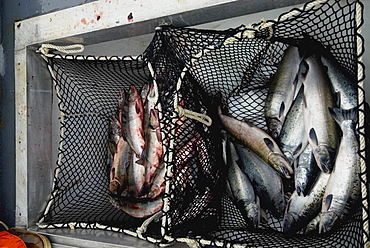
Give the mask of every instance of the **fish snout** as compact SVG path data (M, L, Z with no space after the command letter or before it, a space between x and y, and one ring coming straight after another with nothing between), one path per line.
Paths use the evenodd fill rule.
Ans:
M115 178L114 179L110 181L109 190L110 193L113 194L117 195L121 186L120 182Z
M319 233L325 233L331 230L332 229L335 222L338 217L338 216L335 212L331 211L327 212L321 213L321 219L319 225Z
M288 233L293 231L294 223L298 222L296 217L295 214L288 212L286 213L285 214L283 220L282 230L284 233Z
M316 155L315 157L318 165L322 172L327 173L331 173L333 165L333 159L332 152L329 150L333 150L330 148L325 144L320 144L315 151L316 151Z
M279 119L275 118L267 118L266 120L269 131L272 138L276 140L279 136L282 128L282 123Z

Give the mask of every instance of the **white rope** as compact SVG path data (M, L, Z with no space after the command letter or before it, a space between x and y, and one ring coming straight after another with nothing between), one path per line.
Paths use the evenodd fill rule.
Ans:
M186 238L178 238L177 241L182 242L187 244L189 248L199 248L201 247L199 243L194 239Z
M145 239L142 234L145 233L149 225L152 221L157 220L162 217L163 213L162 211L159 211L144 221L140 227L138 227L136 231L138 236L141 238Z
M367 211L368 207L368 185L366 169L367 171L365 157L366 155L365 150L366 144L364 123L365 125L364 104L359 105L359 120L358 126L362 128L361 133L364 133L364 135L360 135L359 141L360 145L359 149L361 152L360 164L362 179L364 183L361 183L361 195L363 200L362 203L363 204L362 211L362 219L364 220L363 227L363 241L366 247L370 247L370 243L368 239L369 231L369 221ZM364 74L363 67L359 63L362 61L363 45L362 39L360 37L362 30L361 26L362 24L362 17L363 11L362 6L358 3L356 3L356 24L358 28L357 31L357 48L358 64L358 68L357 75L358 79L363 79ZM362 90L363 88L363 80L358 83L359 87L358 92L358 102L363 104L364 100L364 94Z
M61 46L50 44L42 44L40 48L37 50L45 56L48 57L55 56L49 52L51 51L49 50L56 50L60 52L68 54L75 53L80 53L84 51L84 46L81 44L75 44L63 46Z
M0 224L7 230L9 230L9 227L2 221L0 221Z

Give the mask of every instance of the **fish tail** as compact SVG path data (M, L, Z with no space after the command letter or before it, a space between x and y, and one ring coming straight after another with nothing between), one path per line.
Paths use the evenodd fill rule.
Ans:
M358 109L357 107L349 109L330 108L329 106L329 112L336 122L339 124L344 121L347 120L352 120L354 124L355 123L358 121Z

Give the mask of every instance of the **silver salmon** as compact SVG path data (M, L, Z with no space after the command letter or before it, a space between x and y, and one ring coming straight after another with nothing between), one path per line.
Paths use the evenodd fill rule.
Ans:
M305 148L308 142L305 130L304 122L303 109L303 86L301 88L288 113L281 131L279 138L279 145L281 150L287 159L291 165L295 160Z
M145 126L145 147L143 151L142 156L143 164L145 168L145 181L146 187L150 188L150 182L156 170L162 162L163 158L163 154L162 137L159 120L158 113L154 108L150 110L149 122L147 126Z
M228 169L226 182L228 194L235 204L239 209L245 220L247 224L253 228L257 228L259 224L259 217L260 209L257 203L257 197L255 194L253 186L247 175L239 168L238 162L239 158L234 146L232 142L228 140L227 145L227 165Z
M258 156L251 150L238 142L234 142L235 147L239 158L238 162L241 169L248 177L251 181L261 202L261 207L270 210L272 214L276 217L281 217L284 212L285 207L284 196L284 190L282 180L279 174L267 164Z
M335 109L329 109L334 118L340 126L343 134L339 147L335 164L329 180L327 186L322 204L321 217L319 228L319 233L324 233L330 231L336 222L343 219L348 216L349 212L356 207L355 203L357 203L361 196L359 175L360 171L360 161L357 154L359 147L358 141L355 132L355 125L357 121L357 113L356 109L345 110Z
M330 174L320 172L314 185L309 193L305 196L299 196L296 190L293 192L288 202L284 216L283 221L283 232L288 233L295 233L307 226L310 221L316 216L320 213L321 205L325 190L325 188L330 176Z
M132 148L137 157L140 157L143 151L145 144L144 138L143 121L143 116L144 110L142 100L135 86L131 85L129 92L128 90L128 95L124 104L122 116L122 129L123 135Z
M312 147L315 158L318 165L321 170L326 173L330 173L334 163L335 155L339 139L336 124L329 112L328 108L334 106L334 100L329 81L326 71L318 55L314 54L306 58L302 63L305 63L308 70L306 77L303 81L304 87L304 117L306 133L310 144Z
M292 174L293 170L291 166L285 157L276 143L265 131L245 122L236 119L222 114L219 108L219 114L221 121L228 132L241 141L248 147L252 150L266 162L281 174L287 178L290 178L290 174Z
M279 136L281 129L288 111L293 101L294 97L296 93L296 89L298 82L298 74L301 62L303 58L299 48L294 46L289 46L286 50L284 55L280 63L279 63L277 71L273 77L270 84L269 88L269 92L266 100L265 111L265 116L268 129L272 137L275 139Z
M304 150L297 159L295 163L294 174L295 184L295 188L298 194L298 195L302 195L305 196L310 190L315 181L318 174L320 170L317 164L312 151L310 144L307 144L306 148Z
M116 152L114 155L110 173L110 182L109 189L110 193L120 196L127 196L127 191L126 187L128 186L128 169L130 165L131 161L131 148L129 144L121 136L116 146Z

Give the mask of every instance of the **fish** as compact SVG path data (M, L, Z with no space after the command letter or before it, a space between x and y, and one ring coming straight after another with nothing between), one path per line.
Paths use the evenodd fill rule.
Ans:
M307 226L310 221L314 218L320 213L322 200L325 192L326 185L329 179L330 174L326 173L320 172L310 192L305 196L300 196L296 190L293 192L287 204L282 223L283 227L282 231L289 234L296 233Z
M338 103L337 107L341 109L350 109L355 108L358 104L358 95L357 80L346 71L329 51L324 51L320 57L323 65L327 67L327 73L330 80L333 91L338 98L336 100Z
M318 228L320 221L320 214L319 214L311 220L303 230L304 234L305 234L314 233L312 232L318 233Z
M125 99L125 90L121 91L119 95L118 104L116 112L116 115L111 118L110 117L109 127L108 148L113 157L116 152L116 147L120 138L122 135L122 118L123 106Z
M150 182L150 190L148 194L148 197L153 199L159 196L165 189L165 183L166 167L164 163L162 162L155 171L153 176Z
M319 55L315 54L312 54L302 61L308 69L306 76L303 80L304 90L304 121L306 133L318 166L325 173L330 173L332 169L334 162L336 151L339 141L337 126L328 109L330 107L334 107L334 101L333 92L331 91L330 84L325 68L322 64Z
M234 145L236 149L239 158L238 163L240 168L248 177L252 183L257 194L260 200L261 208L269 209L275 217L280 217L283 215L285 207L284 193L284 189L282 179L279 174L258 156L250 149L243 144L239 143L238 141L234 141Z
M297 96L288 112L279 137L278 142L280 148L290 164L292 165L297 158L303 150L307 146L308 140L306 134L304 123L303 104L303 85L299 91Z
M294 174L295 186L296 191L299 196L301 195L305 196L310 190L315 181L318 174L320 170L317 164L312 151L310 144L308 144L304 150L300 155L295 162Z
M158 92L157 85L155 81L151 81L147 84L146 88L147 92L144 102L143 100L144 110L143 116L144 114L143 123L144 128L148 126L150 121L150 111L151 113L152 109L156 109L156 106L158 102ZM159 110L154 110L157 111Z
M128 169L131 163L131 148L127 141L122 137L120 137L117 144L116 149L116 153L114 154L113 161L110 172L110 177L109 192L116 195L121 196L126 196L127 192L126 188L129 182L128 175Z
M120 199L116 199L111 197L110 200L113 205L113 206L136 218L143 218L148 217L158 212L162 209L164 203L162 198L160 197L155 198L150 200L140 201L127 201L129 200L121 201Z
M143 164L145 168L145 186L150 189L150 182L156 170L162 162L163 158L162 134L161 132L159 120L158 113L154 108L152 108L149 115L149 122L145 129L145 146L141 157L143 161Z
M135 155L133 150L131 148L131 154L132 152L130 164L127 170L128 178L128 185L127 187L128 193L127 197L133 197L137 198L142 196L144 194L143 189L145 182L145 166L142 164L138 163L137 157Z
M295 46L289 46L285 51L282 59L278 66L277 70L272 79L269 86L269 90L265 105L265 116L269 134L275 139L277 139L279 135L286 116L295 96L298 83L298 73L300 68L301 62L304 58L302 50Z
M277 143L265 131L250 124L236 119L228 116L221 113L221 109L219 107L219 115L220 119L226 130L252 150L264 161L271 166L282 175L286 177L286 178L290 178L290 174L292 174L293 170L291 166L281 151Z
M143 151L145 145L144 136L143 120L144 110L143 103L138 91L135 86L131 85L131 86L127 94L126 100L123 105L122 118L122 130L123 136L127 141L130 145L136 156L136 157L140 158Z
M325 233L331 230L336 222L340 221L347 217L351 210L356 209L356 205L361 197L360 178L359 179L360 167L360 161L357 153L359 149L358 139L357 141L355 126L358 118L357 112L357 108L346 110L335 108L330 108L329 111L341 128L343 134L340 143L335 164L327 185L322 203L321 216L319 227L319 233Z
M227 166L228 166L226 182L228 194L235 204L239 209L246 222L249 226L253 228L257 228L259 224L260 213L260 209L257 203L257 197L254 191L253 185L248 177L239 167L238 162L239 158L235 148L232 142L228 140L227 145Z

